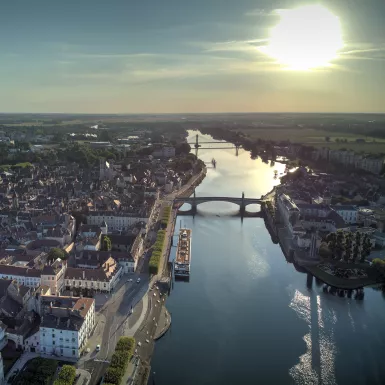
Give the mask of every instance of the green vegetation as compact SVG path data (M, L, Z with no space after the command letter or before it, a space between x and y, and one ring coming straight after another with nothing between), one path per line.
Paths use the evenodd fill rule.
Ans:
M107 235L103 235L102 242L102 250L105 251L110 251L112 247L111 240Z
M328 234L320 249L320 255L326 258L330 258L336 260L343 260L346 262L351 262L355 263L358 262L363 263L370 254L371 252L371 242L369 236L366 234L362 234L358 231L354 233L340 230L336 232Z
M158 273L159 267L160 262L163 251L165 240L165 236L166 232L163 230L158 230L156 241L153 247L152 254L149 263L149 275L153 274L154 275Z
M24 371L22 371L13 383L15 385L51 385L52 381L58 366L58 362L55 360L46 359L42 358L34 358L26 364L26 367Z
M19 168L30 168L34 166L29 162L23 162L21 163L17 163L13 165L8 164L2 165L0 165L0 169L7 171L11 169L11 170Z
M373 262L373 266L385 277L385 259L376 258L371 262Z
M123 377L128 364L134 352L135 346L135 339L130 337L121 337L118 342L116 346L115 351L112 357L110 365L105 373L104 380L104 384L119 385Z
M166 206L163 210L162 216L161 223L162 228L166 228L169 222L170 217L171 213L171 206Z
M56 380L55 380L53 385L73 385L76 375L76 368L70 365L63 365Z
M68 258L68 253L63 250L59 248L53 248L49 251L48 256L48 260L52 262L57 260L58 258L62 260L67 260Z

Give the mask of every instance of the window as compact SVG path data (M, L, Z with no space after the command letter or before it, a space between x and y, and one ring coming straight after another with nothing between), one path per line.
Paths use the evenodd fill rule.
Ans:
M72 355L75 355L75 350L72 350Z
M45 333L43 333L43 337L45 337Z
M75 342L75 338L72 338L72 342Z
M55 341L53 341L53 345L55 345Z

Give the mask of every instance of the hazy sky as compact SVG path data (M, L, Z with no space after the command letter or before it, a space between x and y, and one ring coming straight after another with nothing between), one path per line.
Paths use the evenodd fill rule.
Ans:
M385 0L276 1L272 0L3 0L0 9L0 112L159 113L198 112L271 112L278 111L309 112L313 111L338 112L385 112ZM291 9L310 4L321 4L339 18L344 46L331 66L310 71L289 69L264 52L263 47L268 44L271 29L281 21L276 10ZM329 36L328 22L319 29L321 45L323 36ZM298 24L311 27L316 18ZM296 42L294 38L284 46L296 48Z

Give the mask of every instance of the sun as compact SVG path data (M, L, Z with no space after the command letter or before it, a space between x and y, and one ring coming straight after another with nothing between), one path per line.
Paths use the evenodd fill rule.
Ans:
M310 5L288 10L276 10L280 17L280 22L271 29L269 39L268 45L262 48L263 52L272 57L287 68L294 70L310 70L316 68L325 67L329 66L332 60L338 57L338 52L343 46L343 41L341 27L339 18L324 7L319 5Z

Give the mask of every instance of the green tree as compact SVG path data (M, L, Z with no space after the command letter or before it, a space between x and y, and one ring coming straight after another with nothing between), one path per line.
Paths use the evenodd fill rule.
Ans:
M58 378L54 381L54 385L73 385L76 375L76 368L70 365L63 365L59 373Z
M110 132L107 130L102 130L100 134L99 133L98 138L101 142L102 141L108 142L112 140L112 138Z
M359 246L356 244L353 250L353 262L356 262L358 258L359 254Z
M104 235L102 241L102 247L103 251L110 251L112 246L111 241L111 239L106 235Z
M63 250L59 248L53 248L49 251L48 256L48 260L52 262L57 260L58 259L65 260L66 258L66 257Z
M331 252L332 256L332 258L335 258L335 256L337 248L337 240L336 233L329 233L326 237L326 241Z

